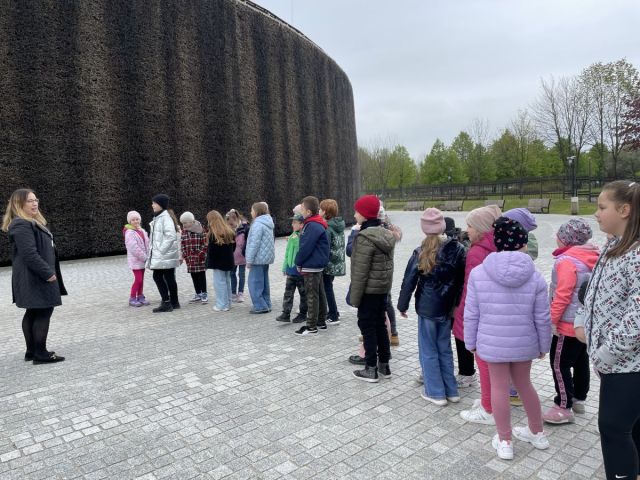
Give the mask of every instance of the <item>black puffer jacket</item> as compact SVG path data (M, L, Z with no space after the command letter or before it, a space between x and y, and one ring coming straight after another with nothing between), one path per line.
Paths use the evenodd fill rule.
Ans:
M397 307L399 311L404 312L408 310L412 293L416 289L415 301L416 312L421 316L431 318L451 315L454 308L459 302L463 287L465 268L465 249L456 239L447 239L440 247L436 259L436 265L428 275L422 275L418 269L418 261L421 250L421 246L415 249L408 263L403 280Z
M388 294L392 286L394 263L393 258L394 254L395 238L391 232L380 225L379 221L370 220L363 225L360 232L354 239L351 257L351 278L350 301L351 305L358 307L364 294Z

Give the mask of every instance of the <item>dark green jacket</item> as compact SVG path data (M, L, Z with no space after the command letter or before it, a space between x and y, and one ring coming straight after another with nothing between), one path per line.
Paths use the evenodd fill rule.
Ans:
M325 268L324 273L328 275L337 276L344 276L346 272L345 257L345 237L344 233L345 227L345 221L340 217L335 217L327 221L329 238L330 250L329 262Z
M395 238L390 231L381 226L373 226L361 230L354 240L351 258L351 280L350 301L353 306L358 307L364 294L389 294L392 285L394 265L393 261Z

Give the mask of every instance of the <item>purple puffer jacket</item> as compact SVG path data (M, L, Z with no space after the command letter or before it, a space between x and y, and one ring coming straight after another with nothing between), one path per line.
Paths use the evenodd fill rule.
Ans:
M530 256L522 252L501 252L490 254L483 263L473 270L469 278L464 315L464 341L468 350L476 350L479 357L487 362L496 363L528 361L538 357L542 353L549 352L552 334L546 281L536 269Z

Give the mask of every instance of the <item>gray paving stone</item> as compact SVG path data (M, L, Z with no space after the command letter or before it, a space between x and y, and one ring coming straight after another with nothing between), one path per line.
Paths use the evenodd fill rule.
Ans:
M356 352L358 332L354 310L343 304L349 277L337 277L334 282L342 323L311 338L293 336L294 325L276 322L285 283L279 271L284 254L285 240L276 240L276 262L270 273L274 311L269 315L249 316L250 302L234 304L230 312L215 315L211 305L188 305L192 284L183 267L177 274L183 308L170 314L152 314L149 307L134 309L126 305L131 276L123 256L63 262L62 269L70 295L53 315L48 345L69 359L62 364L34 366L22 360L21 311L10 305L10 268L0 268L0 374L4 380L0 396L0 479L70 478L99 479L281 478L300 479L417 478L503 478L574 479L603 477L596 418L598 379L593 379L586 414L578 416L575 424L549 429L551 448L543 452L517 442L513 462L499 461L490 445L494 428L464 423L458 414L480 395L478 385L462 391L462 403L441 408L425 403L414 380L418 370L415 312L407 319L398 318L401 345L393 350L393 379L367 386L354 380L346 357ZM396 300L406 262L421 239L418 213L391 212L392 219L404 229L404 239L397 247L393 295ZM549 279L555 230L568 217L540 214L536 234L541 245L537 268ZM534 381L544 406L551 404L553 385L547 360L534 363ZM159 301L150 274L146 274L146 295L154 304ZM525 423L522 408L512 409L513 425ZM460 225L465 213L452 213ZM596 242L602 243L603 237L597 232Z

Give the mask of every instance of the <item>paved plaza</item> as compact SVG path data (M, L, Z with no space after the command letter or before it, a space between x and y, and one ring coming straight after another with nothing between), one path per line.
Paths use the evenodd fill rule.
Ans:
M132 276L124 256L62 262L62 273L70 295L63 298L64 305L54 311L48 346L68 359L60 364L35 366L23 361L24 343L20 326L22 311L11 305L10 268L0 268L0 479L304 479L493 479L567 479L604 478L597 426L597 379L593 378L586 414L577 416L575 425L546 428L552 448L542 452L514 438L515 460L499 460L490 444L495 427L465 423L458 414L479 397L479 386L461 390L462 402L439 408L424 401L414 380L418 372L416 315L411 306L409 319L398 318L401 346L392 349L392 378L373 385L354 379L347 357L356 352L358 332L355 311L344 303L349 277L336 278L335 286L342 323L311 337L294 336L294 325L276 322L285 283L280 271L285 249L285 239L276 240L276 262L270 274L274 311L267 315L249 315L250 302L233 306L230 312L215 313L210 305L187 305L194 289L184 266L177 272L182 309L172 313L152 314L151 307L131 308L127 303ZM422 239L418 212L391 212L391 218L406 234L396 250L396 266L393 293L396 301L407 259ZM539 215L536 235L540 243L539 268L549 280L556 228L569 217L558 215ZM534 362L534 381L544 407L551 405L554 389L547 359ZM155 306L160 298L148 272L145 293ZM523 424L523 407L512 408L513 424ZM597 245L605 239L593 221ZM462 227L465 213L451 214Z

